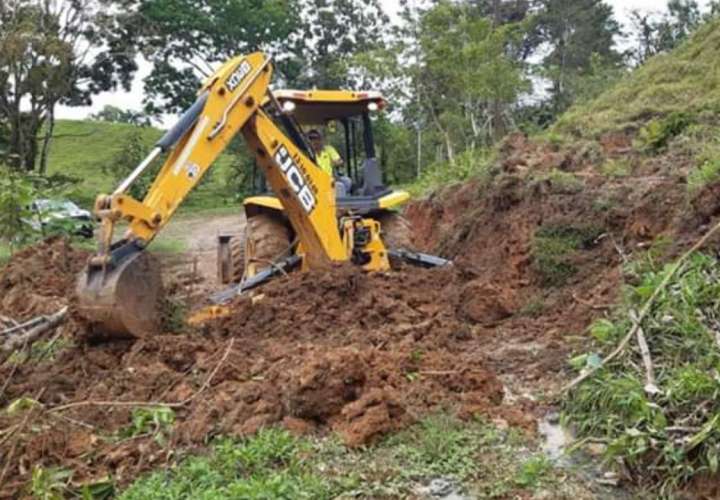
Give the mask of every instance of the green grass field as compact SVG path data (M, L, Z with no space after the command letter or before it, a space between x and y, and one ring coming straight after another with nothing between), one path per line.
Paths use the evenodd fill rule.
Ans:
M110 172L113 163L121 153L136 130L140 130L143 142L148 152L152 149L154 143L164 132L152 127L140 128L127 124L90 121L58 120L52 141L48 165L48 174L60 174L77 180L77 184L71 188L67 197L80 204L89 208L97 194L110 192L115 186L116 181ZM225 152L218 160L200 184L190 195L184 206L188 208L210 208L221 207L233 202L234 195L229 187L228 178L232 164L237 158L233 155Z

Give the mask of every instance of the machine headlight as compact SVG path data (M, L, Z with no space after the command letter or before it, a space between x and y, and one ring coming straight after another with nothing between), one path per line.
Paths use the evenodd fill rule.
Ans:
M292 101L285 101L282 105L282 110L286 113L292 113L296 108L296 104Z
M368 105L368 109L370 112L374 112L378 110L379 108L378 104L375 102L370 102Z

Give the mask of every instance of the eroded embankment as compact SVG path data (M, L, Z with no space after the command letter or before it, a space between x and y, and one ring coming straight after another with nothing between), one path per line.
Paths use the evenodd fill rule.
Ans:
M618 179L593 174L594 158L581 151L560 151L513 136L502 151L502 171L491 183L476 181L448 188L410 206L407 215L415 227L418 247L455 259L453 268L430 270L407 268L369 276L350 266L282 278L235 302L232 315L196 331L170 331L154 339L91 344L83 340L84 326L73 313L63 329L66 345L53 354L17 363L12 358L0 366L1 406L25 397L40 402L0 416L2 495L16 495L27 482L34 467L60 466L73 471L73 481L80 483L111 476L123 485L145 470L175 461L184 451L203 447L216 435L245 435L265 425L283 425L297 432L338 433L349 446L367 443L430 413L443 410L465 417L479 415L532 432L545 398L567 379L567 355L585 342L581 332L615 301L625 262L665 234L680 248L720 211L709 187L687 208L684 186L676 178L660 177L639 169L638 177ZM70 304L75 275L87 258L58 239L18 253L0 273L0 313L20 320ZM167 403L175 418L165 442L151 432L133 432L133 416L148 403ZM189 296L177 282L168 285L178 298ZM608 156L615 141L608 141Z

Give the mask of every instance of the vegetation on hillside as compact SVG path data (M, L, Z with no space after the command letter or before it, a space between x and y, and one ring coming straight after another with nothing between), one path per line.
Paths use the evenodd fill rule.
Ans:
M591 185L640 183L633 175L676 180L689 205L720 180L720 64L720 19L704 18L694 0L672 0L658 21L635 13L634 45L625 54L616 42L621 28L612 9L604 0L474 1L437 0L417 6L403 2L398 25L391 27L379 1L340 0L210 1L172 3L162 0L78 0L70 8L91 7L94 14L71 28L91 46L125 54L122 58L76 61L77 48L63 38L62 17L37 0L11 0L0 5L0 242L0 259L39 236L27 234L28 204L38 196L67 197L89 208L97 194L111 191L146 154L163 131L145 125L155 113L180 111L188 104L205 72L236 52L267 48L275 57L278 87L378 87L394 102L388 113L376 120L377 149L387 179L420 194L473 178L487 191L501 172L550 196L575 196ZM563 400L564 418L581 439L601 443L607 460L656 493L670 494L691 480L720 473L720 332L720 272L715 256L695 254L658 296L641 327L648 349L639 340L602 368L597 363L632 329L638 311L671 272L652 241L643 242L652 249L640 259L624 255L626 284L619 305L589 329L590 345L569 363L577 370L598 369ZM187 457L170 470L157 471L137 480L123 495L127 498L262 496L329 498L339 495L414 495L424 479L445 476L468 485L480 496L506 496L514 492L561 488L552 466L526 442L485 422L465 424L438 416L366 450L350 451L329 440L318 442L268 428L249 439L218 439L204 456ZM544 221L531 231L529 269L546 289L565 287L581 270L577 255L609 235L592 220L559 225ZM109 107L89 121L54 120L57 103L80 104L102 89L129 82L135 68L131 54L147 53L153 70L146 81L146 107L141 113ZM232 204L245 192L253 162L238 141L223 154L183 207L194 209ZM505 136L512 131L527 132L543 163L537 168L522 164L500 169ZM123 439L149 433L163 441L175 417L150 410L136 414ZM70 481L66 471L36 469L32 487L37 497L65 493ZM623 203L623 199L591 199L599 214ZM146 173L131 193L140 198L147 188L153 172ZM569 168L553 160L574 149ZM119 15L101 17L99 6L112 6ZM608 137L618 140L615 154L604 151ZM160 239L160 248L168 252L184 250ZM38 104L28 112L19 105L20 98ZM102 36L89 36L102 25ZM655 366L649 377L648 356Z
M571 393L564 404L566 421L576 429L582 438L604 443L609 463L619 463L641 483L664 494L671 493L697 476L715 476L720 468L720 373L718 301L720 297L720 269L714 257L697 253L658 297L641 329L649 349L646 359L640 344L634 341L621 355L603 367ZM609 353L632 327L634 318L673 267L657 261L651 253L627 270L636 274L638 285L626 287L622 303L609 318L596 321L590 330L597 349ZM590 355L578 358L580 368L597 357ZM647 359L651 359L652 371L648 368Z
M48 173L65 175L73 181L67 193L68 198L89 208L98 194L111 192L123 177L128 174L150 151L163 132L155 128L121 123L112 123L101 121L82 121L58 120L54 134L54 144L51 150ZM238 187L228 182L238 161L236 156L229 152L222 155L213 167L203 182L189 197L186 206L193 208L221 206L236 201L239 193L232 191ZM143 177L144 181L141 185L147 188L152 174ZM142 195L145 189L141 189L136 195Z
M576 106L560 118L553 129L571 138L599 138L602 134L612 132L637 132L654 120L664 118L675 112L681 112L693 117L698 123L709 122L716 125L720 106L720 68L717 63L717 54L720 49L720 20L713 20L699 28L692 38L672 53L657 55L598 98L590 102Z

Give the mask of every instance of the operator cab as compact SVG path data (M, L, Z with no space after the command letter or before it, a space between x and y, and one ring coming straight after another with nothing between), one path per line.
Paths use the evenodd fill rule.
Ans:
M403 192L394 192L383 183L382 172L376 156L372 125L371 114L380 111L386 107L387 103L379 92L370 91L366 92L314 90L307 91L287 90L280 90L272 92L286 120L293 123L300 133L295 135L296 142L305 142L297 145L314 158L314 153L304 140L304 134L312 128L323 128L327 143L336 147L345 162L341 170L353 181L349 193L337 196L337 208L365 212L396 205L405 201L410 196Z

